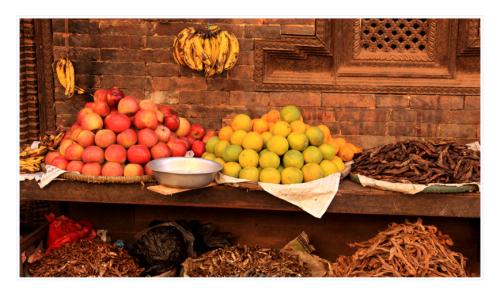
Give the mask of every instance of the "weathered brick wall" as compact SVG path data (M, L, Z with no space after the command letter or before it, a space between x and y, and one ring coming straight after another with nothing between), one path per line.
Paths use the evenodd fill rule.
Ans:
M171 47L175 35L186 26L203 26L208 21L199 19L179 20L103 20L69 20L68 53L71 60L75 62L77 84L87 88L106 88L117 86L129 94L142 98L150 98L159 103L173 104L179 113L210 128L219 129L222 118L231 113L244 112L257 116L274 107L293 104L301 107L306 121L327 124L334 134L344 135L364 147L368 147L410 137L422 137L433 138L446 137L469 141L479 139L479 96L404 95L378 94L356 94L309 92L257 92L253 81L254 63L254 39L277 39L282 34L314 35L314 20L247 19L227 20L214 19L209 21L234 33L239 39L241 51L237 65L231 71L207 80L200 74L175 64L171 54ZM57 123L68 126L74 121L74 115L84 104L86 97L78 96L69 100L65 99L62 88L56 82L56 101ZM53 20L54 59L65 54L65 26L63 20Z

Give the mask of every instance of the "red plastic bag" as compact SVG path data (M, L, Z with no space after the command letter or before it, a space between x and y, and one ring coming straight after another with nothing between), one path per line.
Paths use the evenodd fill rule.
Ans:
M56 218L54 214L52 213L45 216L50 223L49 227L47 243L47 249L46 254L48 254L53 250L59 248L64 245L70 243L74 242L80 239L92 240L96 235L95 231L92 228L92 224L88 221L82 220L78 222L63 215Z

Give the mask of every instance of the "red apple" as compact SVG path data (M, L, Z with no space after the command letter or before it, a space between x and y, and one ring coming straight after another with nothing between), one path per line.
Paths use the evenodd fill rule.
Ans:
M83 119L87 114L94 113L92 109L86 107L82 109L77 113L76 119L76 123L80 125L81 125Z
M173 112L171 108L167 106L159 104L157 106L158 110L159 110L163 113L164 117L167 117L173 114Z
M68 166L68 162L63 156L59 156L55 158L54 158L51 165L52 165L60 169L65 170L66 170L67 164Z
M116 138L116 142L126 148L128 148L137 143L137 134L135 130L129 128L118 134Z
M81 120L80 124L82 129L91 131L94 130L101 129L103 125L102 117L97 114L98 113L90 112L92 113L85 114Z
M132 145L127 151L127 158L130 163L143 164L147 163L151 158L151 154L149 148L143 145Z
M178 116L174 115L170 115L165 118L165 126L167 126L170 130L175 132L178 128L180 123L179 118Z
M92 107L93 111L102 117L103 117L107 116L110 112L110 108L109 105L105 102L95 102Z
M185 143L181 140L177 139L173 140L170 140L167 144L171 152L172 156L179 157L184 157L187 151L187 147Z
M105 149L104 155L106 160L110 162L123 163L126 161L127 155L127 150L122 146L118 144L113 144L109 146Z
M199 140L195 140L197 141L194 141L191 147L191 149L193 152L195 157L201 157L202 155L205 151L205 143Z
M76 172L80 173L84 163L81 161L70 161L67 165L66 170L69 172Z
M191 147L193 143L196 139L190 135L187 136L182 138L186 138L186 140L187 140L189 144L189 148Z
M81 127L78 123L75 123L71 126L69 131L72 132L78 128L82 128Z
M87 102L86 104L85 102L84 108L88 108L93 109L94 103L95 102Z
M123 176L124 170L124 168L122 164L118 162L114 162L110 161L108 162L107 162L102 166L101 173L102 176Z
M171 152L169 148L165 143L161 142L159 142L150 149L151 151L151 153L152 159L156 159L165 157L169 157L171 156Z
M57 157L61 156L61 154L57 151L52 151L48 153L47 154L45 157L45 164L47 164L51 165L53 160Z
M191 146L190 140L186 137L179 137L178 140L184 143L186 147L187 150L189 150Z
M144 175L144 171L143 167L139 164L136 164L130 163L126 165L124 169L124 176L140 176Z
M135 97L131 96L126 96L120 100L118 104L118 112L122 113L123 114L132 115L136 113L139 109L139 102Z
M169 139L172 133L171 132L166 126L159 124L155 130L156 135L158 136L158 140L162 142L167 142Z
M99 89L95 91L93 96L94 102L106 102L107 104L107 96L108 90L106 89Z
M158 137L155 132L155 131L149 128L145 128L140 130L137 134L138 144L144 145L148 147L149 148L155 145L158 141Z
M140 129L147 128L156 129L158 122L155 111L147 110L143 110L141 109L135 114L134 119L134 124L136 128Z
M188 135L190 131L191 124L190 123L187 119L183 117L179 117L179 126L177 130L176 129L176 133L179 137L183 137Z
M82 158L83 162L88 163L94 162L99 163L103 163L105 158L103 149L97 146L90 146L86 148L85 148L82 154Z
M103 129L98 131L97 131L96 135L95 133L94 141L96 145L102 148L106 148L116 142L116 136L114 132L112 130L108 129Z
M151 168L150 167L150 163L148 162L144 167L144 173L147 175L152 175L154 174Z
M158 123L163 123L164 121L164 115L161 111L157 110L155 112L156 114Z
M88 162L90 163L86 163L82 166L81 173L81 174L85 175L94 176L100 176L101 174L101 166L99 163L95 162Z
M206 133L204 128L199 124L192 124L190 130L190 135L194 137L197 140L202 139Z
M117 112L109 114L104 121L105 127L111 130L116 133L119 133L129 128L130 128L131 124L129 117L125 115L118 112Z
M123 92L116 87L112 87L112 88L108 90L106 98L107 102L110 107L115 107L119 104L118 103L124 96Z

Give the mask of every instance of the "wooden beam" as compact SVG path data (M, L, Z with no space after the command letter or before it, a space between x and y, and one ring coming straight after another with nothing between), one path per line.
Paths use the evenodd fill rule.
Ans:
M48 131L55 131L56 127L56 112L55 108L53 70L52 66L53 62L52 33L52 21L49 19L35 19L35 37L36 49L37 71L38 96L39 108L40 134L42 134Z
M190 191L169 196L165 196L148 190L139 184L91 184L68 181L55 181L41 190L35 181L26 181L20 183L20 196L22 200L39 200L77 202L142 205L194 207L228 209L240 209L302 212L299 208L269 194L263 191L251 191L225 186L218 186ZM347 180L342 182L338 192L326 213L368 214L391 215L426 216L480 218L480 193L444 194L425 194L409 195L363 187Z

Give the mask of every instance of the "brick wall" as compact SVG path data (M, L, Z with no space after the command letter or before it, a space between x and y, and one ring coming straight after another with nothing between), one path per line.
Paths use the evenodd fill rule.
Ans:
M469 141L479 139L479 96L400 95L382 94L356 94L309 92L257 92L253 81L254 63L254 39L275 39L284 34L314 35L314 20L258 19L214 19L209 21L234 33L239 39L241 51L237 65L231 71L207 80L200 74L175 64L171 54L171 47L175 35L185 26L202 26L207 23L207 19L161 20L157 19L139 20L87 20L69 20L68 53L75 65L77 84L86 88L107 88L118 85L126 93L142 98L150 98L159 103L173 104L179 113L210 128L218 129L223 118L232 113L245 112L256 117L273 107L294 104L301 107L306 121L327 124L334 134L344 135L361 146L368 147L411 137L439 138L443 137ZM68 126L74 121L75 115L88 98L77 96L68 100L64 98L63 90L57 82L55 91L57 123ZM64 20L53 20L53 34L54 60L66 54Z

